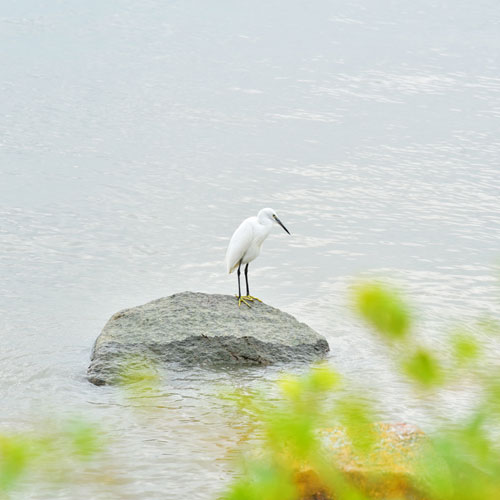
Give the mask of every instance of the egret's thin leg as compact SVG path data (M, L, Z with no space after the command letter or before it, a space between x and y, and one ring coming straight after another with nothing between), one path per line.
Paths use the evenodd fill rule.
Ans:
M241 261L240 261L237 272L238 280L238 304L240 307L242 302L246 304L249 308L250 306L250 305L245 299L248 297L242 297L241 294L240 276L241 272L240 270L241 266ZM248 263L247 266L248 268Z
M241 271L240 270L241 264L241 260L240 262L237 270L238 284L238 299L242 298L241 297L241 293L240 278Z
M247 263L245 267L245 271L244 271L246 283L246 295L249 296L250 296L249 290L248 277L248 271L249 263Z
M245 298L251 301L258 300L256 301L262 302L261 300L256 297L251 296L249 292L248 275L248 268L249 264L248 262L245 268L245 272L246 288L247 294Z

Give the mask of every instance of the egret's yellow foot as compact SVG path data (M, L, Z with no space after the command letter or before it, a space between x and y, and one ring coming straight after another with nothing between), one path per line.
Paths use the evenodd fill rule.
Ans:
M256 297L252 296L248 296L250 295L246 296L245 295L245 299L252 301L256 300L257 301L262 302L262 300Z
M249 303L245 300L249 298L245 296L237 297L239 296L235 296L238 298L238 304L240 308L241 304L241 303L245 303L248 307L251 307Z

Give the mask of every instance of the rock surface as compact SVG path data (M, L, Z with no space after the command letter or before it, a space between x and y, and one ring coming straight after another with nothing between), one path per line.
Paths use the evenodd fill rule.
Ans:
M172 362L190 366L195 365L215 366L234 365L266 365L280 362L297 361L312 361L323 357L329 350L328 343L323 337L306 325L297 321L293 316L260 302L253 302L251 309L243 304L239 308L234 296L184 292L116 313L107 323L95 343L88 372L89 381L97 385L117 383L128 360L135 356L150 359L154 362Z

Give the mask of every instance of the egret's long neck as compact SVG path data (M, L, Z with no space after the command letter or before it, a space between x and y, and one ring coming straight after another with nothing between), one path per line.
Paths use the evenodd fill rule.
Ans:
M258 217L258 226L254 232L254 240L256 244L260 247L264 241L270 233L273 227L273 222L268 219L270 218L265 217L261 219Z

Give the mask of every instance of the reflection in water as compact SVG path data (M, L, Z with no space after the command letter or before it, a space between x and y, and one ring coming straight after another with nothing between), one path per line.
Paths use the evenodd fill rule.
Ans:
M318 3L304 11L301 4L249 6L189 2L165 4L154 0L143 4L126 1L119 7L92 1L79 6L25 2L7 7L0 21L2 46L10 48L0 56L6 77L1 84L0 253L0 393L2 397L1 429L34 427L40 416L62 418L77 414L101 423L110 439L110 461L116 479L92 498L164 498L166 491L183 498L213 498L231 472L231 449L247 437L230 404L218 397L221 390L270 386L283 367L233 372L196 370L185 372L168 371L155 403L142 410L115 388L91 386L84 378L91 346L106 320L116 311L183 290L233 294L234 280L224 272L223 257L235 224L264 206L274 206L294 237L274 232L266 242L266 250L252 268L253 290L268 303L292 313L329 338L331 364L380 401L384 418L433 428L436 412L462 414L474 398L472 389L458 388L432 403L416 400L398 377L380 344L349 311L349 287L361 277L383 277L401 288L415 306L419 334L438 347L450 324L498 313L498 285L495 268L499 253L498 199L500 194L498 120L500 113L498 6L493 2L465 8L448 2L384 2L376 9L359 2ZM88 498L84 484L63 489L58 498ZM53 498L53 493L37 487L21 493L19 498ZM497 359L500 347L493 337L488 355Z

